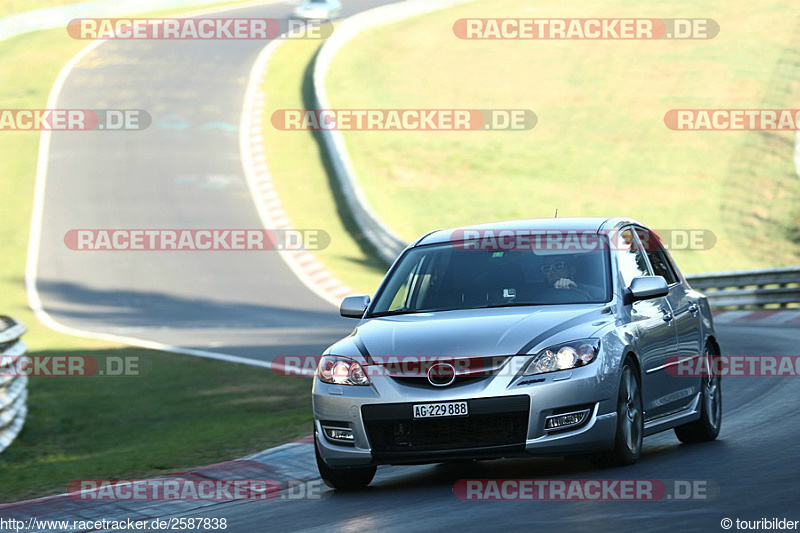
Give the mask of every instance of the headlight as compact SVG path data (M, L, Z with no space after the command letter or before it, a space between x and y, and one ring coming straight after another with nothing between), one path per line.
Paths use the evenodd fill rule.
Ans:
M538 353L528 365L523 374L527 376L569 369L584 366L592 362L596 358L599 348L599 339L584 339L550 347Z
M321 381L331 384L344 385L369 385L370 381L359 363L351 359L338 356L323 356L318 364L317 374Z

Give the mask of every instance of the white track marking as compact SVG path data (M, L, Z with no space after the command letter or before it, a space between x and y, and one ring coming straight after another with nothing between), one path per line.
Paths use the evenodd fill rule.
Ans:
M277 370L281 370L283 365L275 365L270 362L257 360L234 355L188 348L137 338L106 333L95 332L72 327L62 324L56 320L44 309L37 286L37 280L43 216L51 132L44 130L40 135L34 193L34 199L30 225L29 242L25 276L25 284L28 302L37 319L47 327L60 333L78 337L101 340L149 349L193 356ZM90 43L80 51L62 67L48 96L46 108L51 109L56 108L63 87L67 79L77 64L106 41L98 40ZM250 2L242 5L217 7L181 15L184 18L248 8L272 3L274 2ZM275 40L269 45L281 41Z
M262 135L262 115L265 102L261 84L272 55L284 41L274 40L261 51L250 72L244 102L239 131L240 139L240 155L248 185L262 224L265 228L284 229L291 227L290 221L286 216L274 187L263 150ZM352 293L351 289L343 284L328 271L309 252L303 251L298 252L281 250L278 253L293 273L307 288L332 305L338 307L343 296Z

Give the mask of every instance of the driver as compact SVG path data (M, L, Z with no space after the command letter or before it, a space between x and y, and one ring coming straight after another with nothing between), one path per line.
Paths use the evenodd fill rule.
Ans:
M602 289L591 285L575 282L576 262L574 256L567 254L545 256L543 264L541 268L546 278L547 283L555 289L571 289L583 293L591 298L597 297L598 293L602 293Z
M554 256L545 256L544 263L541 268L546 277L548 284L557 289L565 289L578 288L577 283L573 281L576 268L574 261L571 256L563 255L558 255Z

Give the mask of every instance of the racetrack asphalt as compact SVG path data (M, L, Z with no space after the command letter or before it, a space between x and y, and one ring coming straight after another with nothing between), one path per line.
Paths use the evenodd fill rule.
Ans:
M70 229L261 229L261 223L246 183L240 158L238 128L249 71L265 42L251 40L182 41L154 40L146 41L111 41L102 44L76 65L67 78L57 103L60 109L144 109L153 117L151 126L141 131L53 132L50 145L36 286L45 311L61 324L84 331L124 336L176 346L266 360L282 355L316 355L329 344L348 333L354 322L338 316L337 310L303 285L275 251L74 251L67 248L63 238ZM282 20L283 29L293 7L287 2L216 13L215 17L262 17ZM343 16L388 2L356 0L345 2Z
M256 531L269 524L269 530L314 532L331 531L537 531L719 531L722 518L749 520L772 518L800 520L797 481L800 476L800 377L732 377L723 379L723 425L718 441L683 446L670 430L645 439L641 461L630 467L598 470L587 461L569 461L559 458L538 458L489 461L454 467L445 465L381 467L372 485L362 492L341 493L326 489L318 500L237 502L202 509L198 516L226 518L235 531ZM704 482L706 487L718 487L719 492L713 499L685 501L664 499L656 501L510 501L487 502L461 501L454 496L453 485L457 480L478 478L573 479L608 479L687 480ZM734 355L796 355L800 346L800 329L791 326L721 326L717 328L723 353Z
M558 531L720 531L721 520L800 519L800 509L797 505L797 480L800 475L800 405L800 377L723 377L723 424L717 441L683 446L670 430L645 439L640 462L625 468L597 469L589 461L531 457L451 465L392 466L381 467L369 488L356 492L336 492L323 487L317 478L312 442L299 442L266 451L246 460L259 462L269 479L305 481L316 497L295 499L285 490L271 500L259 501L78 501L66 496L59 499L3 505L0 514L3 518L32 519L135 520L202 518L226 519L226 532L272 531L333 532L343 531L457 531L461 532L554 530ZM664 498L654 501L463 501L454 496L453 485L460 479L515 479L545 480L656 480L670 487L674 480L703 484L710 498L686 500ZM717 329L723 353L733 355L797 355L800 339L800 329L791 326L739 325L720 325Z

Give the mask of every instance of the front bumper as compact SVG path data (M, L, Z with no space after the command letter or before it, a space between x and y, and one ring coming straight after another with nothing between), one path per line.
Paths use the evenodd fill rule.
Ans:
M313 394L315 427L320 454L328 465L335 468L387 464L415 464L441 462L454 459L482 459L531 455L559 455L606 450L613 447L616 425L616 402L618 379L614 374L603 374L598 364L582 368L508 380L503 384L497 378L439 389L428 389L401 383L388 377L375 380L371 386L334 386L315 380ZM469 408L469 416L413 420L413 404L467 400ZM589 414L580 426L557 431L544 430L547 417L578 409L589 409ZM354 438L353 444L343 444L326 439L321 422L351 428Z

